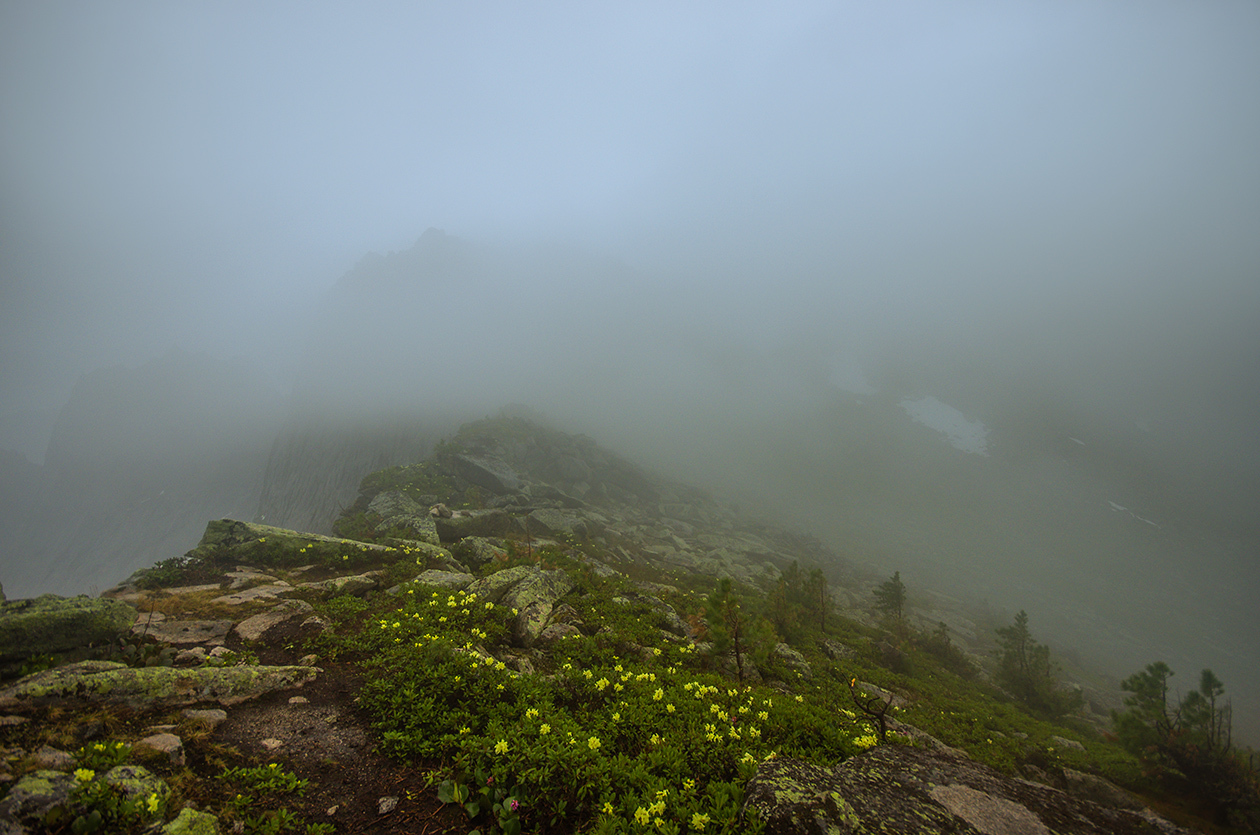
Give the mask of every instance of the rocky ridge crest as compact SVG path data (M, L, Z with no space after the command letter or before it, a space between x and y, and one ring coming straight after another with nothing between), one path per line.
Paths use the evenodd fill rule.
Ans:
M469 427L422 464L383 470L365 479L362 494L339 525L356 538L323 536L232 520L211 521L199 545L176 565L143 570L103 595L105 606L134 606L134 618L109 638L86 632L70 643L121 646L161 664L136 666L118 661L78 660L10 682L0 690L6 744L49 737L35 732L56 711L110 708L130 717L60 732L66 747L8 748L10 790L0 812L8 832L25 832L65 800L73 746L123 731L157 776L210 761L208 744L230 744L246 757L279 758L322 782L319 796L306 806L319 821L347 831L410 832L421 805L388 790L367 772L383 769L405 776L405 769L381 757L353 700L353 671L298 650L330 626L311 604L341 596L383 598L406 593L406 580L468 593L515 610L510 645L494 659L527 676L551 644L586 627L566 600L576 587L569 573L528 562L533 551L579 541L599 541L599 559L574 548L573 554L593 576L629 578L635 603L652 613L667 640L697 645L702 627L665 600L675 589L646 578L697 574L768 587L791 562L832 567L834 604L842 615L870 621L858 602L869 586L817 542L747 519L700 491L654 478L587 439L541 428L522 420L498 419ZM830 769L784 757L763 762L748 787L747 803L775 833L884 831L895 818L897 832L1072 833L1179 832L1118 789L1100 793L1093 779L1093 800L1067 793L1063 777L1036 784L990 770L920 731L920 746L882 745ZM797 676L776 685L789 693L813 672L801 654L782 644L775 653ZM162 831L196 823L209 833L221 826L193 800ZM860 650L831 640L825 654L834 661ZM167 571L190 582L160 583Z

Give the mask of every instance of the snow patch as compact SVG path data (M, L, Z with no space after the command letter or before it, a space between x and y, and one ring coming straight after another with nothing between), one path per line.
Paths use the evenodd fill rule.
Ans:
M961 412L931 396L915 399L906 398L900 401L900 405L913 420L945 435L951 445L965 452L987 456L987 441L988 429L981 421L969 421Z

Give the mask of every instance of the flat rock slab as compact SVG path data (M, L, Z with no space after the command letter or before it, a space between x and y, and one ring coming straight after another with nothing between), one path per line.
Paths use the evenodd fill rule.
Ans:
M845 835L878 831L912 835L938 835L943 832L977 835L1148 835L1155 832L1190 833L1145 814L1100 806L1046 786L1008 777L963 756L897 745L881 746L828 769L785 757L764 762L748 785L745 804L759 813L769 835L798 835L802 833Z
M9 709L74 697L88 701L120 703L134 707L159 706L181 706L204 702L214 702L228 706L249 700L273 691L300 687L320 674L320 668L299 666L262 666L208 667L185 669L158 667L132 668L114 662L85 661L48 670L25 678L0 692L0 706Z
M313 612L313 607L305 601L299 600L287 600L270 610L253 616L236 625L235 631L243 640L252 641L260 640L266 632L273 628L298 617L305 617Z
M282 581L276 583L259 586L213 599L211 603L221 603L227 605L239 605L260 600L274 599L283 594L291 593L294 589L291 585Z
M325 595L344 594L358 596L375 589L379 584L379 578L386 573L378 570L355 575L336 577L324 580L298 584L299 587L313 590Z
M472 574L433 569L423 572L414 578L413 582L450 589L464 589L474 582L476 578Z
M131 630L134 635L149 637L166 644L177 645L206 645L213 646L222 645L233 624L232 620L166 620L149 622L143 614Z
M215 591L221 589L221 584L217 583L205 584L176 587L164 590L166 594L172 596L178 596L194 594L210 591Z

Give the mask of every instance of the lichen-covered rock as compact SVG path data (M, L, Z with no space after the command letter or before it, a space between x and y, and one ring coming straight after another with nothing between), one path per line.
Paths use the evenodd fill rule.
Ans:
M451 551L453 555L474 570L482 566L497 560L507 560L508 554L502 544L502 540L489 539L484 537L470 536L462 539L451 547Z
M222 645L233 624L231 620L150 620L146 615L141 615L132 629L133 634L150 638L170 645L202 645L215 646Z
M376 530L380 531L399 526L407 528L411 533L408 538L436 546L440 544L437 531L428 509L400 491L385 491L374 496L368 506L368 510L380 516L382 521L377 525Z
M513 520L506 511L496 508L492 509L467 512L447 518L433 517L440 540L444 543L453 543L470 536L487 537L500 537L516 529Z
M776 644L772 653L773 657L806 680L812 680L813 676L812 668L802 654L785 643L780 642Z
M490 602L499 603L510 588L530 574L538 570L531 566L518 566L498 571L476 581L467 587L466 591L470 594L476 594L478 598Z
M528 529L530 533L537 534L559 535L564 534L585 537L594 533L590 528L586 519L581 513L552 508L539 508L532 511L528 516Z
M368 554L386 561L403 558L403 551L388 546L361 542L230 519L222 519L209 522L201 540L187 556L226 564L237 563L260 567L279 567L305 565L314 562L334 563L344 557Z
M5 822L20 823L38 821L54 807L66 803L75 784L75 778L67 773L49 770L38 770L19 779L0 803L0 826Z
M161 831L162 835L219 835L220 831L219 821L214 815L189 808L184 808L177 817L165 825Z
M311 604L301 600L286 600L269 610L247 618L236 625L235 630L239 637L247 641L259 641L270 630L293 619L306 616L313 612Z
M894 832L900 835L937 835L941 833L967 833L971 835L1151 835L1187 832L1149 815L1105 807L1073 797L1057 789L1005 776L967 758L942 752L895 745L876 748L830 770L791 759L773 759L762 764L748 785L744 809L754 810L765 823L768 835L854 835L871 832Z
M325 580L298 584L300 588L308 589L318 592L323 596L346 595L361 596L377 588L380 580L385 572L377 570L365 572L360 574L330 578Z
M7 709L70 698L92 701L122 703L133 707L190 705L199 702L217 702L223 705L238 704L272 691L299 687L318 676L320 668L297 666L252 666L189 668L154 667L132 668L115 662L85 661L48 670L27 677L0 691L0 705Z
M0 660L15 660L43 654L55 654L95 644L110 642L127 633L136 620L136 610L128 604L115 600L89 597L85 595L68 598L48 594L36 598L0 602Z
M494 455L456 454L442 457L444 464L458 475L475 485L496 494L508 493L520 488L521 482L520 477L508 463Z
M505 604L518 610L513 628L514 638L518 645L528 647L532 645L548 624L555 603L573 588L574 582L565 571L557 569L549 571L534 569L507 591L501 600Z
M169 795L171 790L167 783L142 766L132 765L120 765L112 768L99 778L131 799L145 799L156 795L159 801L165 800Z
M475 577L471 574L433 569L421 573L414 578L413 582L448 589L461 589L466 588L475 581Z

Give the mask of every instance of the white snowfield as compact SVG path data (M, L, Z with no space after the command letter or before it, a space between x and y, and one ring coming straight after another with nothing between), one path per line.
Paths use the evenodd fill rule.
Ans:
M987 438L989 430L981 421L969 421L961 412L931 396L915 399L906 398L900 401L900 405L915 421L943 434L951 445L965 452L987 456Z

